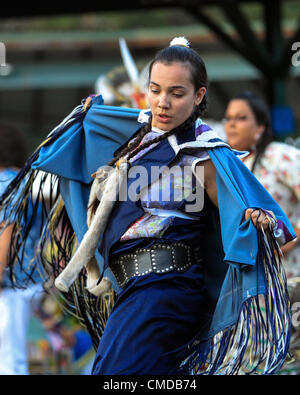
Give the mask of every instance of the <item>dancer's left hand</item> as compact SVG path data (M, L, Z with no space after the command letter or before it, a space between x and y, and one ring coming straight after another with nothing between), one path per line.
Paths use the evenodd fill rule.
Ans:
M245 219L247 220L251 218L252 222L253 222L254 226L260 228L261 226L266 230L269 226L270 220L268 216L264 210L263 210L248 208L245 212Z

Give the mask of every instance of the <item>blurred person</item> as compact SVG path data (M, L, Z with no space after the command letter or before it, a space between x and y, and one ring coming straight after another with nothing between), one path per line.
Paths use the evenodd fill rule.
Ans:
M271 128L271 122L269 110L263 99L252 92L246 91L232 98L228 104L225 114L225 130L228 142L232 148L242 151L249 151L248 155L242 158L243 163L249 168L282 208L290 220L297 235L297 239L286 244L281 248L285 258L285 266L288 278L299 277L300 273L300 155L300 151L296 148L290 145L280 142L273 141L273 136Z
M86 375L90 374L95 354L95 352L91 338L87 332L74 317L70 318L64 314L60 306L57 302L56 298L45 293L36 310L36 315L40 320L46 331L51 347L55 354L55 359L59 361L65 356L68 360L68 371L72 374L77 374ZM59 366L57 366L57 370L59 371Z
M62 321L55 320L55 318L49 315L45 315L42 320L50 341L53 350L58 354L66 352L70 352L70 369L73 374L88 375L91 373L92 368L95 356L95 352L91 338L85 330L79 326L71 327L66 324Z
M0 235L0 375L24 375L28 374L27 329L30 317L42 290L41 278L37 271L33 276L36 284L24 289L13 289L10 276L6 269L8 262L9 248L12 236L13 223L5 227L5 214L1 211L1 225L2 231ZM17 174L19 169L24 165L26 157L26 141L24 135L18 130L12 126L0 121L0 194L2 194L10 182ZM22 265L29 268L31 260L34 256L37 242L38 226L33 226L26 243L24 256L18 258L22 260ZM27 277L20 270L15 273L18 278L18 282L26 286L26 281Z

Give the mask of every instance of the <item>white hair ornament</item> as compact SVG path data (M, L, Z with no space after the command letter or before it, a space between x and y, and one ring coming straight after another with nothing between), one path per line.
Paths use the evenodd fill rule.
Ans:
M176 37L170 42L170 46L181 46L185 47L190 48L190 42L184 37Z

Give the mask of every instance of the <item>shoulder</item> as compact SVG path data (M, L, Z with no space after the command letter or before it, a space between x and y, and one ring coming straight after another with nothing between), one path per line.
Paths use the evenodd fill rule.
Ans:
M195 123L193 129L186 133L184 137L177 138L177 144L180 149L191 148L214 148L220 146L224 146L231 148L226 142L222 140L220 136L214 131L212 127L203 121L199 117Z
M221 151L224 153L227 152L230 156L242 158L248 155L248 152L243 151L239 151L232 149L228 143L221 137L219 133L214 130L211 126L199 119L196 120L194 134L194 139L186 143L179 146L180 149L190 148L196 151L205 149L208 153L217 149L222 148L226 149Z
M264 156L268 159L280 160L280 161L288 163L292 161L294 165L298 164L300 160L300 150L293 146L285 143L279 142L271 142L266 149L265 154Z

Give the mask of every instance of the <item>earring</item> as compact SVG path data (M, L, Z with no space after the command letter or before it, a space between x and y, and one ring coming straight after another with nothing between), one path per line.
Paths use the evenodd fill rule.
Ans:
M254 137L254 138L256 142L260 139L261 136L258 132Z

